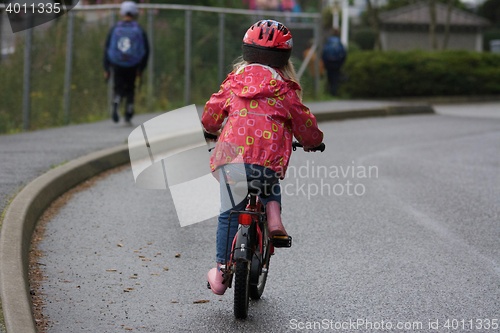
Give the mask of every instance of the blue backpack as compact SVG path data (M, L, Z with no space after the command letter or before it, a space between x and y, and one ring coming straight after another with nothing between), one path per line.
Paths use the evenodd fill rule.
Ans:
M143 32L136 21L131 21L127 22L123 21L119 21L112 32L110 43L107 52L108 58L112 64L125 67L132 67L137 65L140 63L146 52L144 42Z
M340 40L338 37L329 37L325 45L324 45L322 57L324 61L335 62L343 61L346 57L346 53L345 49Z

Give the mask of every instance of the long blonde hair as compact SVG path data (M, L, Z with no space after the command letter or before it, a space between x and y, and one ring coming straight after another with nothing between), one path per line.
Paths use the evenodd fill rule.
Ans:
M283 76L283 78L294 82L300 87L300 82L298 77L297 76L295 68L293 64L290 59L289 59L286 65L277 69ZM233 65L233 72L244 66L248 65L252 63L250 63L244 60L242 56L239 56L235 61ZM302 101L302 91L301 89L296 91L298 96Z

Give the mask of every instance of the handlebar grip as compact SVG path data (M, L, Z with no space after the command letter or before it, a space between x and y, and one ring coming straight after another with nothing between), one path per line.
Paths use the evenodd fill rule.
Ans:
M318 146L307 150L312 151L319 151L323 152L326 148L326 147L324 143L322 143ZM292 147L294 151L299 147L302 147L303 149L303 145L298 142L294 142L296 141L292 142Z
M315 151L319 151L318 150L322 152L326 149L326 145L323 143L320 144L320 145L312 149Z

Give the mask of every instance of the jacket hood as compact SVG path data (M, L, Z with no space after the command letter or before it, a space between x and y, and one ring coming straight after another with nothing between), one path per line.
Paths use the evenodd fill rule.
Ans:
M236 96L249 99L258 98L275 97L285 95L290 89L300 90L300 86L293 81L284 79L276 69L267 66L258 64L250 64L239 68L229 75L228 80L230 80L231 86L230 84L231 90Z

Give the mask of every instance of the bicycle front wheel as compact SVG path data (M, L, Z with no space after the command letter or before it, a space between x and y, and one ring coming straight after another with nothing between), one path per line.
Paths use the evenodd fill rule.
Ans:
M250 263L245 261L238 261L236 264L235 276L234 281L234 313L235 317L239 319L246 319L248 314L249 300L250 271Z

